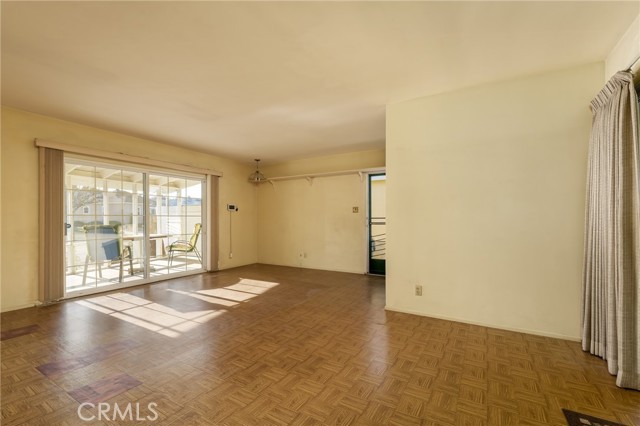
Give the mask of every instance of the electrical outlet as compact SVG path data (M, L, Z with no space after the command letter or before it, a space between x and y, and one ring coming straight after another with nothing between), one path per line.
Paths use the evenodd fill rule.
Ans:
M418 296L422 296L423 292L423 288L422 285L417 284L415 287L415 295Z
M233 258L233 253L229 253L229 257L230 259Z

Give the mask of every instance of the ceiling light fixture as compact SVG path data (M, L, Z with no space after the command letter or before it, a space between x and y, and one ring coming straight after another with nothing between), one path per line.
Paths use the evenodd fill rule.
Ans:
M256 171L249 175L248 180L250 182L257 184L263 182L267 180L263 174L259 171L259 165L260 159L253 159L256 163Z

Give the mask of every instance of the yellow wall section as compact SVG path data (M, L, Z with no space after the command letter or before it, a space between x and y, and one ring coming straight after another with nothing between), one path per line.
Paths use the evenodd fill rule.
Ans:
M387 305L389 309L543 334L577 338L579 333L586 169L591 116L588 105L602 86L604 64L598 63L389 105L387 109L387 214L388 218ZM413 296L416 283L423 285L423 296Z
M1 243L2 260L1 269L1 310L5 311L33 305L37 298L38 254L38 152L34 145L34 138L40 138L68 144L153 158L160 160L190 164L222 171L224 175L220 180L220 269L257 262L256 188L245 180L253 168L249 162L242 164L229 160L164 144L89 127L8 108L2 108L2 127L1 188L2 196L1 227L3 232ZM232 259L225 255L225 249L229 244L229 219L226 210L226 203L236 203L240 209L233 217L233 237L234 255Z
M262 263L360 273L366 272L367 241L366 214L366 180L355 174L342 176L318 177L311 183L304 179L277 181L273 185L266 183L260 185L258 200L259 207L258 224L259 235L258 260ZM266 177L286 176L384 166L385 155L383 150L336 155L288 162L264 168ZM352 213L352 207L358 207L358 213Z

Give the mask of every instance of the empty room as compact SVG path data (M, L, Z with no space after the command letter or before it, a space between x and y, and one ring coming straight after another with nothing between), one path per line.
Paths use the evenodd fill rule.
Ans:
M157 424L162 425L422 425L441 426L640 425L640 3L636 1L359 1L355 2L77 1L1 1L0 262L1 425Z

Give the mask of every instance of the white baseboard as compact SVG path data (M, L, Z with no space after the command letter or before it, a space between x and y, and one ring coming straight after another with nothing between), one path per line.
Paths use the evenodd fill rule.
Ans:
M257 264L267 265L274 266L280 266L296 268L305 269L325 271L334 272L339 272L357 274L364 274L367 272L362 270L336 268L328 269L324 267L314 266L304 266L297 264L285 264L267 263L258 261Z
M554 338L571 341L580 342L582 338L575 336L571 336L560 334L536 330L508 327L504 327L504 326L465 319L444 316L440 315L428 314L421 312L397 308L387 305L386 304L385 310L409 314L445 320L469 324L481 326L503 330L529 334L534 335Z
M2 313L7 312L33 307L38 306L39 302L38 301L34 301L34 302L18 305L11 306L7 307L3 307L1 311Z

